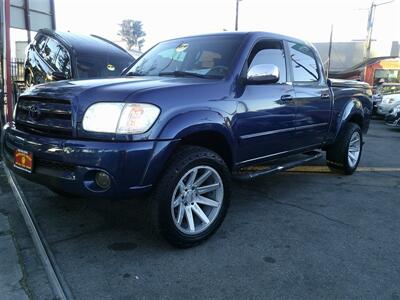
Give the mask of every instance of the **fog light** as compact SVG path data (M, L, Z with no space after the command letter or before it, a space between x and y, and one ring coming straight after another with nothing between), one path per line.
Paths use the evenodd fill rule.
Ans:
M109 175L103 172L97 172L95 176L95 181L97 185L101 188L106 189L108 189L110 186L111 181Z

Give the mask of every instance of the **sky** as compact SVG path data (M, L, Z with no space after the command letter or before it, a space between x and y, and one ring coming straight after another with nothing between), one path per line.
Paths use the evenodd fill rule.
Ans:
M170 38L196 34L234 30L235 10L236 0L55 0L57 30L67 31L101 35L113 41L119 41L117 33L119 28L118 24L124 19L133 19L142 21L147 35L144 50L158 42ZM240 0L239 31L267 31L285 34L314 42L328 42L332 23L334 27L333 38L335 42L365 39L367 27L368 10L371 4L369 0ZM386 43L400 39L400 0L394 0L394 2L377 7L376 11L373 38L379 42ZM375 3L381 3L389 0L375 0Z
M119 25L124 19L132 19L142 21L144 30L147 34L145 38L144 51L158 42L172 38L200 34L234 30L236 0L55 0L56 24L58 30L87 34L97 34L125 46L118 35ZM366 38L368 13L372 0L241 0L239 14L239 31L266 31L284 34L313 42L329 42L331 28L333 24L333 42L346 42L354 40L362 40ZM377 7L373 33L374 47L379 55L389 55L392 40L400 40L400 0L394 0L391 3ZM21 30L13 29L11 33L13 55L15 51L15 41L26 40L26 33ZM375 0L376 4L392 0Z

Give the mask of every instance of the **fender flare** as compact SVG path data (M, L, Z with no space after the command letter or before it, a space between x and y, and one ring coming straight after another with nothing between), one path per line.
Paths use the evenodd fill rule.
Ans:
M167 162L179 145L180 141L193 134L204 132L213 132L218 134L225 139L230 148L232 158L234 159L235 140L230 127L230 119L227 114L224 116L221 112L206 110L205 109L182 113L177 115L166 123L160 131L156 139L157 141L151 157L142 178L142 185L149 185L154 183L162 172Z
M364 122L365 115L364 112L364 108L362 102L358 99L354 97L352 97L347 103L344 107L342 111L339 115L339 125L337 128L336 136L339 134L345 125L350 120L355 117L357 118L361 118L362 122Z
M234 144L234 139L232 131L230 127L231 119L229 115L216 111L212 111L208 109L200 109L202 110L191 111L179 114L178 114L167 122L159 132L157 139L165 140L169 139L174 140L179 140L197 132L212 131L222 135L232 147Z
M31 76L32 80L34 79L33 73L31 65L27 66L25 66L24 71L24 79L25 83L26 83L28 72Z

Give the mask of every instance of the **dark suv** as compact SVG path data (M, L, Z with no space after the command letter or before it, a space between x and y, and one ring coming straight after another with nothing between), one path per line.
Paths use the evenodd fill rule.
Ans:
M121 72L128 66L134 62L134 58L125 50L117 45L103 38L94 35L88 36L67 32L59 32L46 29L41 29L38 33L32 43L29 45L26 56L25 69L25 82L28 87L37 84L52 81L67 79L105 78L120 76Z

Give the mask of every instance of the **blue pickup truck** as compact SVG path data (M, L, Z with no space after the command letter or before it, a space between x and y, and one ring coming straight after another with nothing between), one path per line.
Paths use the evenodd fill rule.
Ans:
M351 175L357 168L362 153L363 136L368 130L372 108L371 91L368 84L349 81L333 81L326 78L319 55L312 45L301 40L276 34L260 32L226 33L179 38L159 43L144 54L118 78L55 82L36 86L25 92L19 99L14 114L14 121L5 125L2 138L2 149L5 162L9 168L28 179L45 185L54 191L82 196L122 198L148 195L149 209L155 229L171 243L180 247L194 246L213 234L224 220L229 204L232 179L245 180L290 168L317 158L325 151L329 168Z

